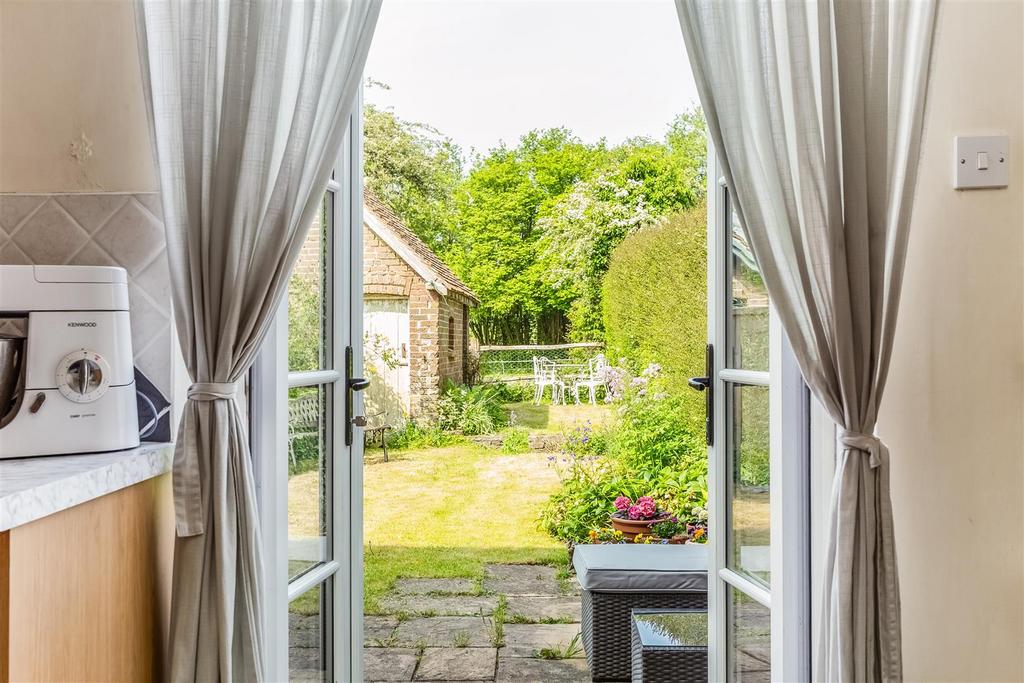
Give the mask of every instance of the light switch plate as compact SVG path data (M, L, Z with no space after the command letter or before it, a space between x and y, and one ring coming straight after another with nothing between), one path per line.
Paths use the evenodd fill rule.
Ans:
M1008 136L956 136L954 146L954 189L1000 188L1008 186L1008 171L1009 161L1008 157L1009 141Z

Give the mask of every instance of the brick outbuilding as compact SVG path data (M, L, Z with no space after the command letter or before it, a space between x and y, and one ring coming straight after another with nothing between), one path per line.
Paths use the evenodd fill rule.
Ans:
M366 397L367 418L372 422L387 422L393 425L407 418L431 420L437 415L437 400L447 379L457 383L466 382L469 337L469 309L479 304L479 299L423 241L388 207L368 190L364 190L364 263L363 270L365 343L367 366L373 366L376 379Z

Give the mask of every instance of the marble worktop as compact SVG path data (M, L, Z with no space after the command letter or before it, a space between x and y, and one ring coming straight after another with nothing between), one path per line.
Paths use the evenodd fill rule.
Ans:
M145 443L136 448L111 452L10 459L0 459L0 532L22 525L168 472L172 466L173 444L161 443Z

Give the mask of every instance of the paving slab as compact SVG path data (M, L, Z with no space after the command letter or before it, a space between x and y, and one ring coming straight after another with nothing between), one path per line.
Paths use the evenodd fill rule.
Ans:
M556 577L556 568L542 565L517 565L497 564L486 566L483 587L485 592L510 596L553 596L562 594L560 583Z
M493 648L468 647L464 648L428 648L424 650L414 680L433 681L465 681L493 679L495 673L497 649Z
M391 636L398 624L398 619L388 616L366 616L364 619L364 645L371 647L386 647L389 643L390 636Z
M557 660L547 660L519 657L499 657L496 682L527 681L542 681L546 683L564 683L587 682L591 681L586 661L579 659Z
M464 617L428 617L414 618L400 623L396 632L396 645L407 647L450 647L459 643L474 647L485 647L493 645L493 623L490 618L462 616Z
M554 621L581 622L581 602L579 597L555 597L513 596L508 598L507 613L513 617L521 617L533 622Z
M364 648L364 679L368 681L411 681L418 661L416 651L412 649L392 648Z
M452 594L473 594L477 592L477 586L474 580L466 578L404 578L396 580L395 589L397 593L413 595L424 595L433 593Z
M498 600L496 596L450 595L393 595L380 600L379 604L382 610L392 613L404 612L409 614L460 615L468 616L484 614L489 615L496 609Z
M505 646L502 652L502 657L533 657L536 652L544 648L565 648L580 631L580 624L504 624L504 636ZM574 658L583 657L582 638L576 640L580 647Z

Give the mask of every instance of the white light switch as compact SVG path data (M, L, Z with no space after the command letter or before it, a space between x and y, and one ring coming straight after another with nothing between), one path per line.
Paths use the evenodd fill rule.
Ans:
M955 140L954 175L954 189L998 188L1008 186L1008 155L1009 141L1007 136L957 136Z

